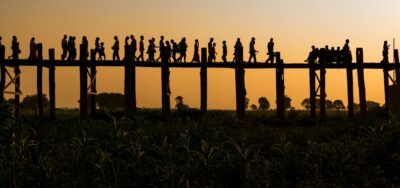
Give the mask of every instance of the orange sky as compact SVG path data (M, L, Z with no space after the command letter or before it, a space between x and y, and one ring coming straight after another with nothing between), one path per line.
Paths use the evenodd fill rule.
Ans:
M199 39L201 47L205 47L210 37L215 37L217 44L217 51L220 55L222 40L227 40L230 56L236 38L241 37L246 51L251 37L256 37L256 48L261 52L257 58L261 61L265 61L266 43L270 37L274 37L276 50L280 51L286 63L298 63L305 59L311 45L324 46L342 46L346 37L351 40L350 45L354 54L356 47L364 47L365 62L378 62L381 58L381 48L383 41L388 40L391 44L393 38L397 38L400 33L400 17L398 13L400 9L400 1L392 0L377 1L373 0L339 0L335 1L325 0L217 0L171 0L167 1L159 0L84 0L34 0L2 0L0 4L0 35L4 37L2 43L6 45L7 55L10 54L11 35L17 35L23 52L21 57L28 57L29 38L33 36L44 45L46 58L48 48L56 48L57 58L60 54L60 41L63 34L74 35L79 39L84 35L88 36L91 45L93 45L95 36L99 36L106 44L107 56L111 57L111 47L113 35L118 35L121 39L129 34L143 35L147 38L163 35L168 39L178 40L183 37L188 38L189 50L189 59L191 59L194 39ZM226 69L209 69L209 108L218 109L235 109L234 70ZM171 82L172 98L181 95L189 106L198 108L200 100L199 69L171 69ZM137 99L139 107L161 107L161 96L160 69L150 68L137 68ZM77 107L79 95L79 75L77 68L56 68L56 87L57 107ZM275 77L274 70L247 70L246 75L246 89L252 104L261 96L266 96L275 108ZM290 96L295 107L299 108L301 100L308 97L308 72L304 70L287 70L285 74L286 84L286 94ZM123 92L123 68L98 68L98 92ZM328 70L327 75L327 94L329 99L341 99L346 103L346 75L344 70ZM383 72L375 70L365 70L367 99L383 103ZM36 90L36 68L23 68L21 82L24 95L34 94ZM358 102L358 89L355 87L355 101ZM356 72L354 72L354 83L357 87ZM44 87L46 94L49 88ZM46 84L47 78L43 77Z

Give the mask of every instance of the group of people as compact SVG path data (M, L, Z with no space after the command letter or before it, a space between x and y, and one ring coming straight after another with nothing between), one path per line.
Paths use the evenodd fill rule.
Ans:
M314 46L311 47L312 49L308 57L305 61L305 62L312 63L320 63L331 64L335 63L339 64L346 63L351 63L352 61L352 54L349 45L349 39L347 39L342 49L340 47L334 48L335 47L329 48L328 44L324 47L326 48L317 48Z

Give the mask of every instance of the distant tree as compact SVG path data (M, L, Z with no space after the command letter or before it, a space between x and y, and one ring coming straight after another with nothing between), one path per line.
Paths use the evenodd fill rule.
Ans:
M292 102L291 98L285 95L284 101L285 103L285 110L287 110L291 108L292 107L291 104L291 100Z
M310 99L309 98L305 98L301 103L301 107L302 106L307 110L311 109L310 108Z
M254 104L253 103L250 107L251 109L255 111L256 109L257 111L257 106Z
M368 110L376 110L380 109L380 104L378 102L370 101L366 101L366 106Z
M125 99L123 94L117 93L101 93L96 96L96 103L99 108L116 109L123 108L124 106L124 101Z
M331 110L334 109L334 106L332 101L330 100L326 100L325 103L325 107L327 110Z
M264 110L264 111L269 109L270 108L270 104L266 97L261 97L258 99L259 107L260 109Z
M340 110L345 109L345 108L344 104L342 100L335 100L333 103L333 105L336 110Z
M35 113L38 109L38 96L36 95L27 95L26 98L25 96L19 106L21 110L28 110L35 111ZM43 93L42 99L44 108L48 108L49 106L49 101L46 95L44 94Z
M247 110L249 108L250 98L249 100L246 96L245 101L245 109Z
M183 98L182 96L178 96L175 98L176 104L175 106L178 111L182 111L182 110L184 111L188 109L189 108L188 105L184 104Z
M354 107L354 110L360 110L360 105L356 103L353 103ZM348 110L348 107L347 108Z

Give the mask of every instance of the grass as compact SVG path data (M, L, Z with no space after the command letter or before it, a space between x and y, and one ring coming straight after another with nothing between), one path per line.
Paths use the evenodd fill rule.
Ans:
M75 110L65 110L57 111L57 121L40 120L32 113L23 113L17 117L12 116L12 106L3 103L0 108L0 187L295 187L395 187L400 185L400 127L396 117L386 117L373 113L366 118L357 117L350 122L345 112L329 112L327 124L321 125L309 118L305 111L290 112L286 121L276 120L274 112L248 112L245 120L239 120L233 111L210 111L204 116L200 116L200 111L192 110L184 112L173 111L168 120L163 120L160 109L142 109L135 113L127 114L117 111L100 110L96 117L83 122L79 121L79 112Z

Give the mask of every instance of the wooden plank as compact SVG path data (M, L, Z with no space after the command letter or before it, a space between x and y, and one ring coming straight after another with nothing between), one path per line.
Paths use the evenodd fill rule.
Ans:
M39 118L43 118L43 113L44 109L43 104L43 66L42 62L43 58L43 45L40 43L37 44L37 49L38 59L36 60L37 66L37 96L38 112Z
M97 90L96 83L97 77L96 62L95 64L96 59L94 51L94 49L91 49L90 54L90 61L91 65L90 68L91 82L90 93L91 91L90 100L90 110L91 116L94 116L96 113L96 98Z
M351 120L354 116L354 100L353 83L353 68L352 70L351 65L348 65L350 66L346 69L347 81L347 87L348 105L348 116Z
M6 77L5 67L4 63L5 57L5 47L4 45L0 45L0 103L4 102L5 98L4 97L4 92Z
M55 90L55 68L54 64L49 66L49 93L50 111L50 119L54 120L56 118L55 111L56 107ZM55 59L55 49L49 49L49 61L54 61Z
M276 56L275 54L277 66L276 67L276 91L277 111L277 117L281 119L282 121L285 117L285 104L284 79L284 72L283 59L282 61L280 52L276 52Z
M243 61L243 48L242 48L238 50L240 52L238 60L235 64L236 64L235 74L236 94L236 106L237 116L240 118L238 119L243 119L245 116L245 98L246 94L245 83L245 72L243 66L244 62Z
M207 112L207 48L202 48L201 51L201 62L202 66L200 72L201 95L201 104L200 108L203 115L204 114Z
M363 49L361 48L357 48L356 53L357 65L357 72L358 82L359 92L360 108L360 112L362 116L365 116L367 111L366 102L366 93L364 77L364 72L362 64L363 64Z
M88 103L87 98L87 54L88 46L84 44L81 44L80 47L80 119L83 120L87 119L87 115L88 111L87 104Z

